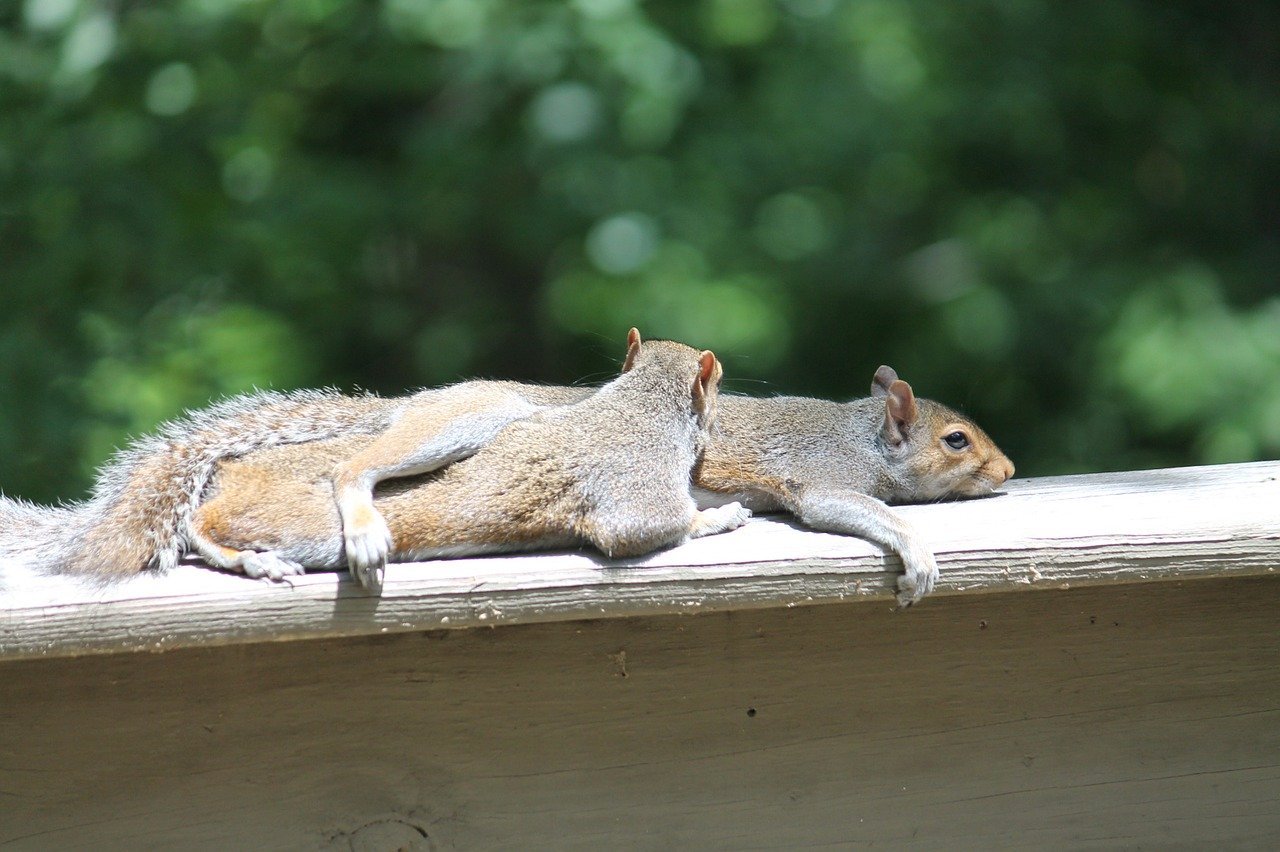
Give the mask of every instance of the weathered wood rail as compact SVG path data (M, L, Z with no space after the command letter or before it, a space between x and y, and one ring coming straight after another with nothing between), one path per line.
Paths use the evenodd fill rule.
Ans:
M170 575L92 591L43 582L0 590L0 848L182 848L730 848L908 842L926 846L1280 846L1280 462L1014 481L997 498L901 509L934 543L944 575L940 591L909 612L891 611L897 561L869 544L768 519L624 566L576 552L392 566L382 598L372 598L336 574L315 574L280 587L186 566Z

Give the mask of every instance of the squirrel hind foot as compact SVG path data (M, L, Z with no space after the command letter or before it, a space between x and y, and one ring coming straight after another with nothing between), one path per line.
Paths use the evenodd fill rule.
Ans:
M721 506L699 510L694 516L688 538L695 538L728 532L743 526L752 517L752 512L739 502L735 501Z
M258 579L269 579L276 582L284 581L287 576L305 575L305 568L299 563L285 559L273 552L242 551L239 558L239 562L245 574L251 578Z

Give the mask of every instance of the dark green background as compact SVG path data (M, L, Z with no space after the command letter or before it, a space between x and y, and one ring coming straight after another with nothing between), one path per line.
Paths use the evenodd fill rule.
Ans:
M34 499L79 496L114 445L189 406L253 387L339 386L391 393L472 376L601 381L615 372L628 326L718 350L733 391L862 396L876 365L889 362L923 394L975 416L1027 474L1253 459L1280 452L1280 7L1269 3L838 2L834 0L672 2L481 0L142 3L35 0L0 5L0 488Z

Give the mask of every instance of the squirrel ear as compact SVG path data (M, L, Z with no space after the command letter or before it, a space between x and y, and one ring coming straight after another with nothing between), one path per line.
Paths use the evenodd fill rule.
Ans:
M692 397L695 410L699 412L704 412L706 408L706 403L710 389L718 377L719 363L712 351L706 350L699 355L699 369L692 386Z
M640 333L637 328L632 327L628 333L627 342L627 352L621 372L625 373L631 370L640 351L642 343Z
M871 393L872 397L880 398L888 395L890 386L895 382L899 380L895 370L887 365L881 365L877 370L874 375L871 387Z
M895 379L887 387L884 394L886 409L882 435L886 442L895 447L905 443L908 438L910 429L918 416L918 409L912 389L905 381Z
M699 370L699 379L700 383L706 386L713 380L718 362L713 352L708 349L700 353Z

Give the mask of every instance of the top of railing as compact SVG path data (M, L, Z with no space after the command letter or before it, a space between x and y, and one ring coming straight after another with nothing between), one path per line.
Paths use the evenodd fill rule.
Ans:
M185 564L164 577L143 577L103 588L81 587L58 578L13 582L0 590L0 659L161 650L191 646L371 635L393 632L815 604L863 598L890 607L899 561L860 539L804 530L783 517L755 518L739 531L701 539L633 562L608 562L586 551L448 560L389 566L382 597L372 596L339 573L315 573L276 585ZM1015 480L990 499L900 507L934 548L943 575L937 595L1269 573L1280 569L1280 461L1245 464Z

